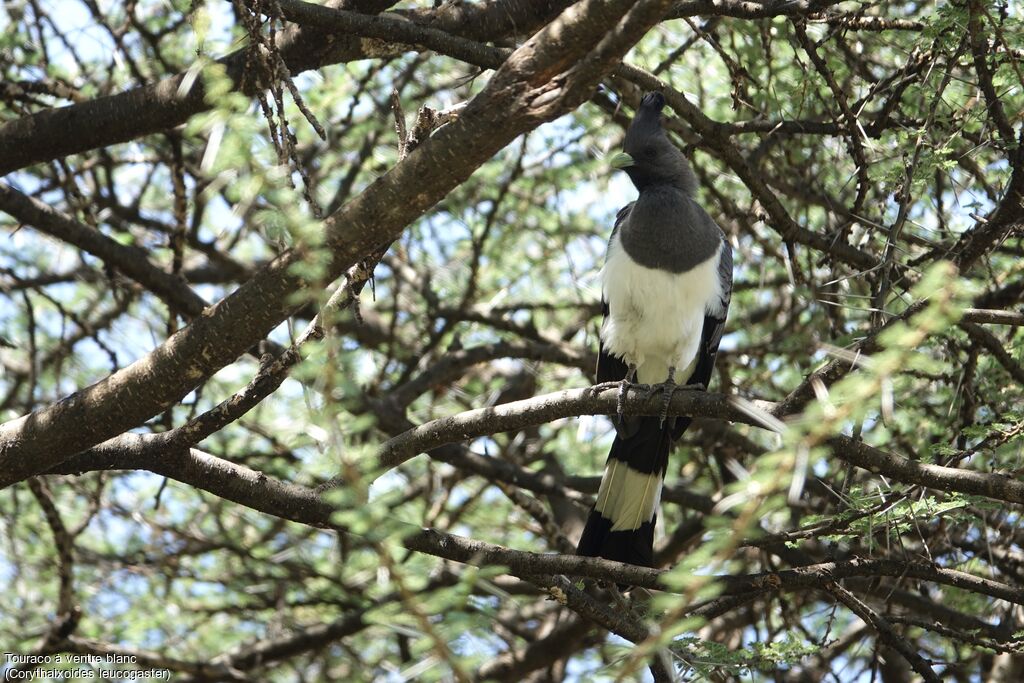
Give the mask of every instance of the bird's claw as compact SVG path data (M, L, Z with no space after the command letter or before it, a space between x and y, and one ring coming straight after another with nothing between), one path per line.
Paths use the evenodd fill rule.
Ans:
M617 394L616 413L620 423L622 420L624 415L625 401L629 383L624 380L620 382L618 396Z
M674 380L670 379L670 382L666 382L665 392L662 398L662 403L661 410L659 414L659 428L663 428L667 418L672 396L678 387Z
M630 365L625 378L619 384L619 389L616 406L616 412L619 422L622 423L624 419L624 414L626 398L629 387L632 383L636 373L636 366Z
M663 428L667 418L672 396L679 387L676 383L673 376L670 375L668 379L663 383L651 385L647 390L645 398L650 399L659 391L663 392L659 414L659 428Z
M646 398L649 399L655 395L658 391L662 391L663 395L661 403L661 409L659 413L659 427L663 428L667 419L672 397L677 390L694 390L705 391L706 388L703 383L695 383L683 385L678 385L674 378L675 372L675 368L670 368L669 375L665 382L653 385L649 387L646 394Z

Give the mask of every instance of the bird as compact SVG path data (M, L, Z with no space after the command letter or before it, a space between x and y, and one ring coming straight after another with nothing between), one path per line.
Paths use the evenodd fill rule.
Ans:
M624 138L623 151L611 157L610 165L625 172L638 192L637 199L618 211L600 274L603 316L597 367L597 385L619 385L618 413L614 420L616 434L607 459L598 493L577 547L577 555L600 557L653 568L654 529L671 448L691 423L689 416L666 417L678 375L686 387L707 390L731 301L733 252L721 229L694 198L698 182L686 157L670 140L661 121L666 100L661 92L647 92L642 98ZM623 416L624 398L634 380L647 387L649 397L662 390L662 410L660 416Z

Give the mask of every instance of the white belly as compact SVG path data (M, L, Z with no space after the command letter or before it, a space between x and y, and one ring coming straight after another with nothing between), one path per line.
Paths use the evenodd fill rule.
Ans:
M721 295L721 285L717 271L717 255L687 272L676 274L639 265L626 254L616 234L611 242L606 263L601 273L602 290L610 311L600 332L605 351L637 367L637 382L654 383L666 381L669 367L676 367L678 380L685 381L690 375L701 337L706 309L716 307Z

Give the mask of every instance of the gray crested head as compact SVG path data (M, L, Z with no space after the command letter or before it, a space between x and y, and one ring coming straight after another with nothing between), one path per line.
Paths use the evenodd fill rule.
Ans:
M626 134L623 148L625 155L616 155L613 165L624 170L640 192L651 186L666 185L679 187L689 194L694 191L696 182L689 164L682 152L671 143L662 125L662 110L665 104L665 97L660 92L650 92L644 95Z

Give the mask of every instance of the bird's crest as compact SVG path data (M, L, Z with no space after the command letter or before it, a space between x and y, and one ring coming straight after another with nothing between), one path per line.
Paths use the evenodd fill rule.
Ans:
M632 122L627 132L627 144L633 140L638 140L663 132L661 114L666 102L663 94L659 92L649 92L643 96Z

